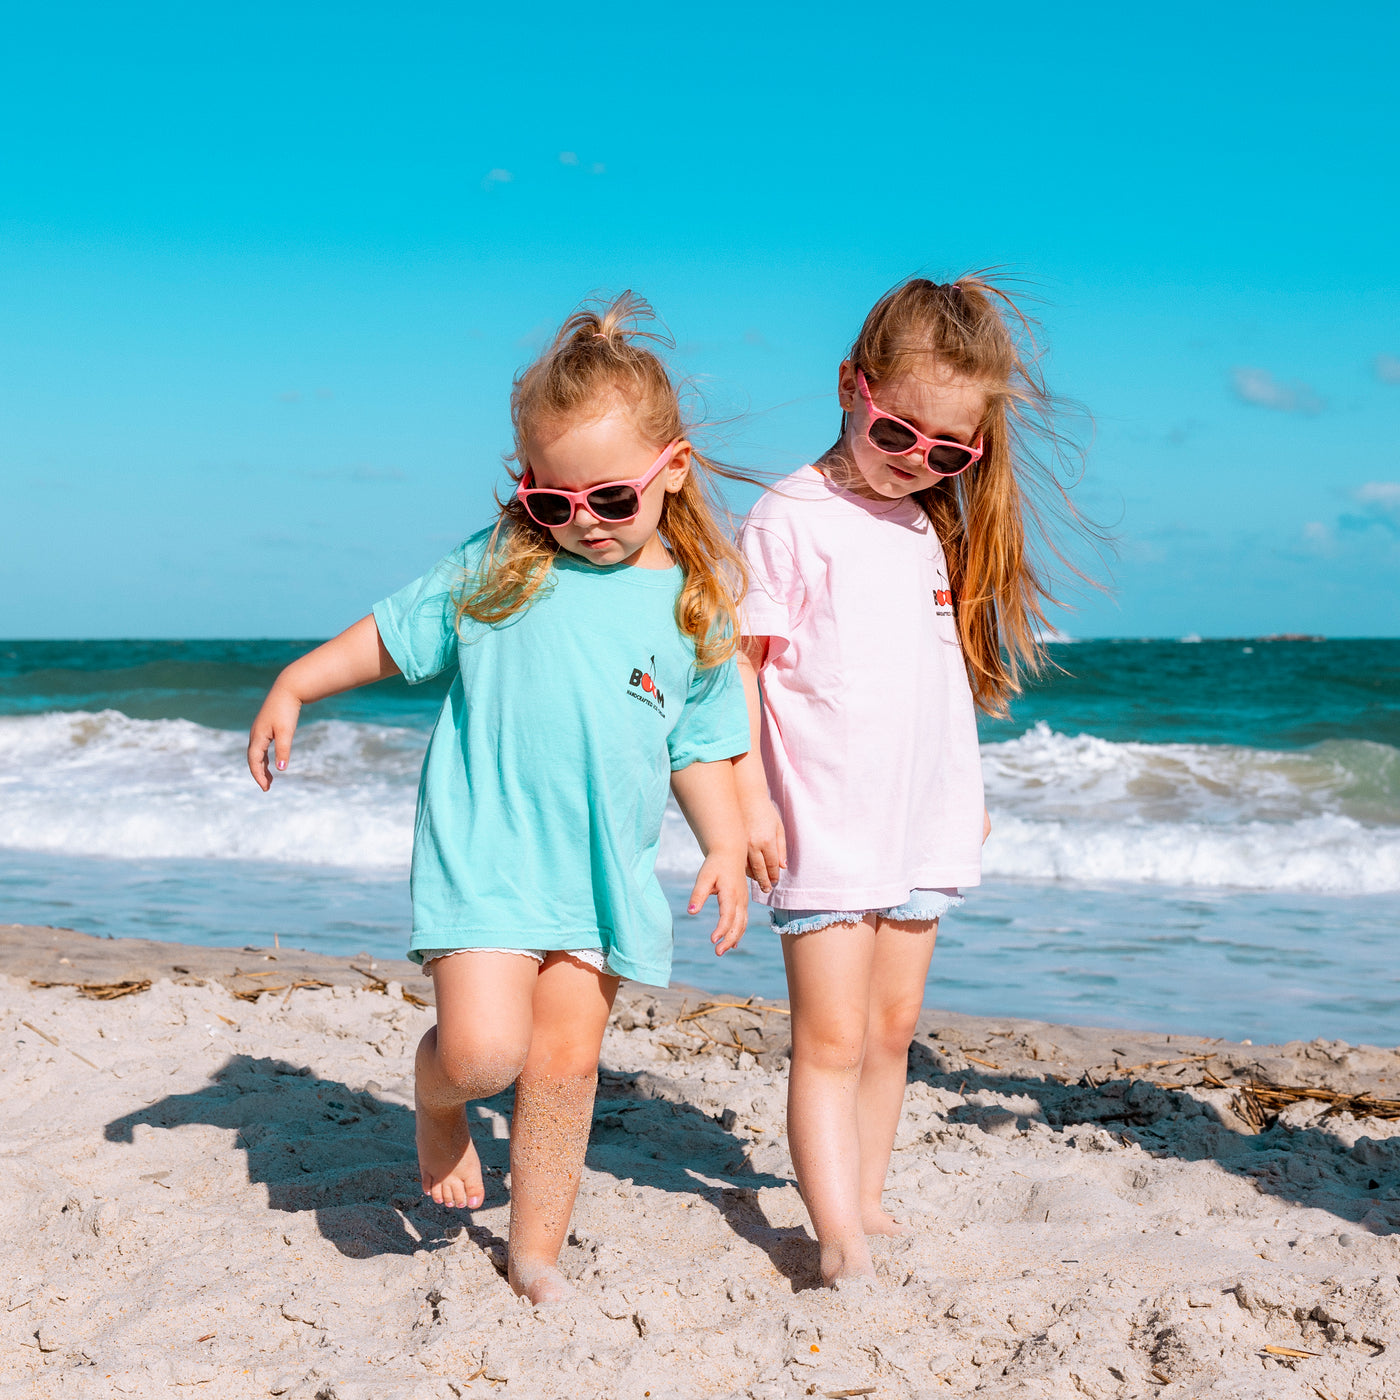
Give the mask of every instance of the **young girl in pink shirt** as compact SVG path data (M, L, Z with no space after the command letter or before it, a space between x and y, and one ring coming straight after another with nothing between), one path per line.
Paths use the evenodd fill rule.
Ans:
M741 661L755 741L737 769L750 846L749 868L781 937L791 1000L793 1044L788 1097L789 1142L798 1182L819 1242L821 1275L830 1284L874 1275L867 1236L904 1232L882 1207L882 1192L903 1099L907 1062L941 915L980 881L981 846L990 827L983 800L975 710L1003 715L1022 671L1039 669L1047 587L1026 553L1028 506L1022 491L1035 437L1056 447L1051 398L1028 346L1027 323L1008 296L977 275L946 284L911 278L876 303L839 371L842 434L821 459L786 478L752 509L742 536L752 580L744 615Z

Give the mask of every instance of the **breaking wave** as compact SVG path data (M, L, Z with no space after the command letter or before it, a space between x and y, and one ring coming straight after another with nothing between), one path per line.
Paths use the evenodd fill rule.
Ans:
M985 872L995 878L1361 894L1400 890L1400 749L1359 739L1328 740L1306 749L1277 751L1229 745L1117 743L1085 735L1065 736L1041 724L1010 741L983 745L983 764L994 829L985 851ZM228 859L394 871L408 868L418 773L427 735L420 729L335 719L302 725L290 769L264 795L246 773L243 735L179 719L134 719L114 710L0 717L0 847L99 857ZM699 853L678 812L670 809L663 832L659 871L669 878L687 879L699 865Z

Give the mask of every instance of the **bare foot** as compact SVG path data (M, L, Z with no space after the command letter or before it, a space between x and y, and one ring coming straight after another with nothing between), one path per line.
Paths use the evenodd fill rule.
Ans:
M511 1286L518 1295L527 1297L532 1304L539 1306L564 1303L575 1295L575 1288L560 1272L554 1264L531 1261L518 1261L513 1257L509 1260L508 1277Z
M854 1285L860 1280L867 1280L873 1285L876 1273L864 1235L848 1241L833 1241L822 1243L820 1247L820 1272L824 1283L833 1287Z
M865 1207L862 1212L864 1233L868 1236L885 1236L896 1237L911 1234L909 1226L893 1218L881 1207Z
M484 1190L481 1166L470 1132L463 1105L444 1110L429 1109L420 1102L415 1105L415 1134L422 1190L439 1204L451 1207L476 1209L484 1202Z

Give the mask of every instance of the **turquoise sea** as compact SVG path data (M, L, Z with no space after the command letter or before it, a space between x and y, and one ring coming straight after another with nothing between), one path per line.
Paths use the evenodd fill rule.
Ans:
M1275 1040L1324 1036L1395 1045L1400 1034L1400 640L1076 641L1051 648L1058 668L1020 698L1009 720L982 723L982 753L994 833L986 846L985 881L943 925L927 1000L954 1010ZM334 953L400 954L408 927L407 872L418 767L443 689L392 681L307 709L290 771L264 796L243 766L247 726L275 673L309 641L0 641L0 921L62 924L89 932L235 945L282 942ZM760 909L741 948L717 962L705 938L711 924L682 910L698 854L677 813L669 814L660 869L677 911L676 978L714 991L782 995L781 956Z

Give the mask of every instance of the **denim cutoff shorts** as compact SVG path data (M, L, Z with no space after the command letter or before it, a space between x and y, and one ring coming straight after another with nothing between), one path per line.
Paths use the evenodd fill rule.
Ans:
M955 889L915 889L904 903L886 908L849 911L830 911L771 908L770 915L772 928L783 935L794 936L818 930L835 924L858 921L867 914L874 913L887 920L905 922L921 922L938 920L951 908L963 904L964 900Z

